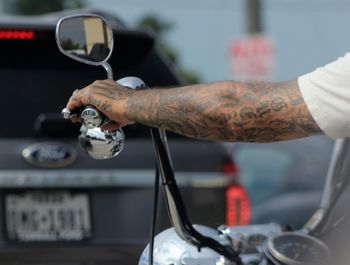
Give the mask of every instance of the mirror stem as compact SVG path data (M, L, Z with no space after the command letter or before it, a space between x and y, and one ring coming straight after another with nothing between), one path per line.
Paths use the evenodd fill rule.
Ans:
M107 62L103 62L102 65L106 71L108 76L108 79L114 80L113 74L113 70L109 63Z

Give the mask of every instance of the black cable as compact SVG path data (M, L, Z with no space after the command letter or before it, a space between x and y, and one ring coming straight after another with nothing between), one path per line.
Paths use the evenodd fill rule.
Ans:
M158 201L159 189L159 169L157 163L156 164L155 179L154 183L153 204L153 210L151 226L150 232L149 247L149 265L153 265L153 259L154 241L155 233L157 218Z

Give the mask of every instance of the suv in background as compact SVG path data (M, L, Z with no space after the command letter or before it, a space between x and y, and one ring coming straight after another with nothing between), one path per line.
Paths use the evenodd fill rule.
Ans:
M1 53L0 70L2 93L2 125L0 132L0 264L31 264L80 265L135 264L148 241L151 217L153 176L155 161L148 129L140 124L125 127L126 145L123 151L116 159L100 161L93 160L78 148L77 138L80 126L61 119L60 112L66 101L75 89L81 88L97 79L106 79L104 68L85 65L68 58L59 52L55 42L55 25L59 18L72 12L37 17L12 17L0 19L0 49ZM243 188L238 184L237 171L230 155L222 144L191 140L175 134L169 134L169 142L176 175L191 221L215 227L226 222L230 225L247 223L249 219L249 202ZM114 70L114 80L127 76L139 76L148 86L174 86L182 84L173 69L156 49L154 36L145 32L129 30L115 16L85 9L84 13L93 13L103 15L114 28L115 49L109 61ZM158 230L170 226L164 204L161 198L158 220Z

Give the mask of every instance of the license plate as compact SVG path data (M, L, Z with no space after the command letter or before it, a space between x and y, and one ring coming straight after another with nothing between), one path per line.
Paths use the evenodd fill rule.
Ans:
M29 191L27 192L15 193L7 194L5 198L5 212L7 239L25 242L54 241L80 241L91 237L91 224L89 199L87 193L73 193L66 191Z

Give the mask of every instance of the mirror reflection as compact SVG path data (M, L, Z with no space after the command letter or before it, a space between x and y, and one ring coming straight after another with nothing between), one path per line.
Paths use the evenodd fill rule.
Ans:
M101 18L92 16L74 17L63 20L60 25L58 31L59 38L58 42L62 50L72 57L78 58L95 63L101 63L107 59L112 49L113 41L113 37L111 28Z

